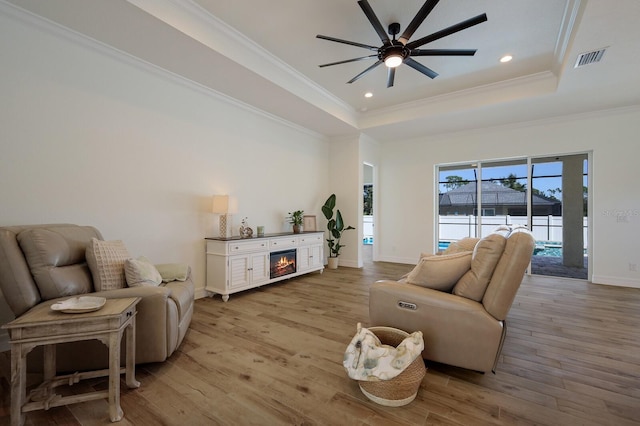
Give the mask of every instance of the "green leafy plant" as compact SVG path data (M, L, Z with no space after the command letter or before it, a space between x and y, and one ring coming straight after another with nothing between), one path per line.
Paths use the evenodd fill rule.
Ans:
M302 225L303 221L303 217L304 211L302 210L295 210L297 211L287 213L290 215L287 218L288 222L294 225Z
M322 211L325 217L328 221L327 228L330 233L330 238L327 239L329 251L329 257L339 257L341 248L345 246L340 244L340 240L344 231L355 229L354 227L350 226L345 227L340 210L336 209L334 218L334 210L336 203L336 198L335 194L331 194L322 207Z

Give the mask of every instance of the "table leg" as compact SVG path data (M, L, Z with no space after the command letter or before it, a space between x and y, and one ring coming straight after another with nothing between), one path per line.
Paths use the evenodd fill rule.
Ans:
M129 388L137 388L140 386L140 382L135 379L135 353L136 349L135 342L136 317L134 316L125 331L126 341L126 383Z
M122 335L116 331L109 334L109 405L110 419L113 423L121 420L123 416L123 412L120 405L120 343Z
M14 426L22 426L25 421L25 417L21 410L26 398L26 354L21 343L13 343L11 346L11 410L10 414L11 418L11 424Z
M54 378L56 374L56 345L51 344L49 345L44 345L44 378L43 376L45 382L50 380Z

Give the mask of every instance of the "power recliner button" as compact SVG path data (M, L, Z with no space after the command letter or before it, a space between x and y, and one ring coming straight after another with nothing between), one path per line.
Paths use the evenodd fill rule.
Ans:
M417 310L417 305L412 303L401 301L399 301L398 304L399 307L402 308L413 310Z

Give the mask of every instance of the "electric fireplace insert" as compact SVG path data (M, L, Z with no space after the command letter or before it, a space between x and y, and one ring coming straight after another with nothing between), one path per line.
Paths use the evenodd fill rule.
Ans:
M291 274L296 273L296 249L292 249L275 252L270 252L270 279L272 279Z

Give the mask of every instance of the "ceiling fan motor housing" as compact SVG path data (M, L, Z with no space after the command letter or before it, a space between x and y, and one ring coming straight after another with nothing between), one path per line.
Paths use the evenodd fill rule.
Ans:
M390 56L401 56L403 60L409 56L410 52L401 42L394 40L389 44L385 44L378 50L378 58L383 61Z

